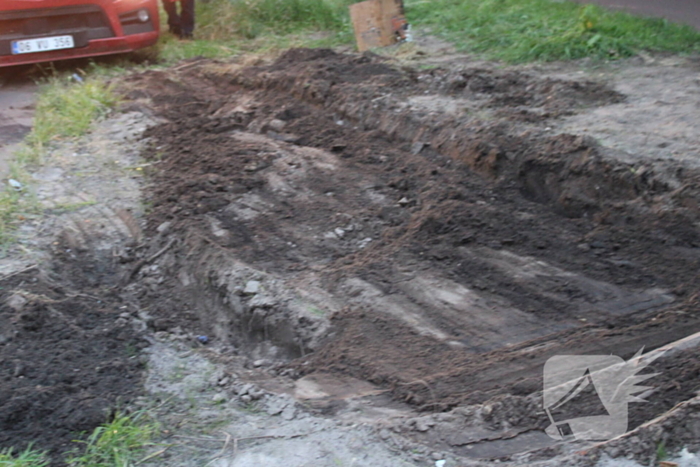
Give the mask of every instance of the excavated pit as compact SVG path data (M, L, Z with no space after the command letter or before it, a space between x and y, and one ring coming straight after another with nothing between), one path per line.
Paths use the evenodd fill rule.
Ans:
M541 407L542 369L549 356L567 354L612 354L630 359L641 347L652 350L699 331L698 305L700 252L698 172L681 166L620 162L588 136L552 133L547 122L596 107L622 102L626 97L600 83L549 78L519 71L477 68L417 70L397 67L382 58L303 49L288 51L272 64L246 67L196 58L171 69L132 75L120 84L127 110L152 113L160 122L145 132L148 177L145 240L99 286L109 285L117 302L149 311L145 319L153 332L198 334L227 354L245 357L247 368L269 369L275 376L295 379L293 393L308 409L327 415L342 413L349 399L389 395L392 403L439 420L423 430L415 420L405 430L414 440L469 458L499 459L534 450L533 459L549 459L558 452L542 430L549 422ZM692 347L652 364L657 390L651 403L630 405L630 428L635 428L696 395L700 365ZM682 435L668 444L691 442ZM487 403L489 414L474 405Z
M152 147L145 156L153 159L150 230L160 229L179 242L165 267L172 278L170 295L186 299L197 318L196 326L258 359L283 361L302 375L325 373L350 375L391 390L394 397L424 410L444 410L506 394L524 395L539 391L544 361L556 354L612 353L629 359L640 347L655 348L700 330L697 314L698 209L697 172L618 162L589 137L549 132L547 120L624 100L623 96L600 83L543 78L516 71L477 69L419 71L397 68L375 56L342 55L326 50L290 50L271 65L247 67L200 60L183 65L176 73L151 72L133 77L127 87L135 103L147 100L166 122L148 131ZM671 388L674 375L668 375L668 395L633 416L636 425L693 394L695 382ZM182 319L165 305L156 313L179 324ZM697 364L689 362L682 374L697 374Z

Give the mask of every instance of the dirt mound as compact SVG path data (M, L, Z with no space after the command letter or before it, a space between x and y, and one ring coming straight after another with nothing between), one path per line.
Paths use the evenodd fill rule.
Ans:
M205 318L198 323L205 330L227 306L236 309L229 334L214 330L218 337L245 347L245 323L255 323L259 343L270 320L292 321L288 337L276 337L285 349L297 342L298 350L285 353L286 358L303 356L292 366L305 375L317 371L345 372L391 389L395 397L432 411L483 401L502 393L523 394L540 388L542 364L550 356L563 353L613 353L628 358L644 345L652 349L700 329L697 314L698 210L695 172L661 173L650 165L618 163L593 141L576 135L553 135L531 123L624 99L601 83L556 80L507 71L469 70L402 70L372 55L352 56L321 50L291 50L272 65L237 69L204 60L170 77L154 71L134 78L129 85L148 95L168 122L149 131L158 164L153 174L151 230L168 222L187 246L181 255L207 256L209 262L189 271L188 279L172 284L174 294L181 293L183 284L219 295L218 312L189 301ZM260 306L233 285L224 287L226 256L290 283L312 285L332 296L327 309L336 310L325 345L302 333L324 319L296 316L286 301ZM634 416L637 424L687 398L698 386L677 367L664 369L669 382L677 381L680 388ZM514 109L540 115L538 119L512 120ZM490 114L490 118L477 118L474 108ZM171 264L173 275L185 263Z

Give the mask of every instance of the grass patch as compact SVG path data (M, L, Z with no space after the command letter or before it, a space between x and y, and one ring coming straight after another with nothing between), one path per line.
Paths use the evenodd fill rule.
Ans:
M130 467L136 465L143 460L146 449L154 445L152 440L159 430L155 422L145 420L144 412L133 415L117 414L113 421L95 429L86 442L84 453L80 455L73 455L67 459L67 464L72 467Z
M0 188L0 245L6 246L13 238L12 234L16 227L28 217L36 214L41 210L31 187L32 179L27 169L40 163L49 144L53 141L81 136L88 131L92 122L109 111L116 103L117 99L107 84L98 79L87 79L82 83L76 83L70 77L50 77L42 87L37 98L34 126L14 155L14 160L10 167L9 179L19 182L20 186L12 186L9 182Z
M222 58L241 52L263 52L291 47L331 47L343 44L351 44L354 40L347 7L356 0L212 0L197 3L195 36L196 40L190 41L180 41L166 32L162 36L158 46L161 59L168 62L199 56L214 58ZM161 29L167 32L167 15L161 11Z
M21 187L17 188L13 186L8 182L0 190L0 246L4 250L13 239L13 233L17 226L23 222L29 217L34 215L39 212L38 203L34 194L30 187L31 177L20 163L15 162L10 165L9 179L20 183Z
M30 447L14 456L12 448L0 450L0 467L48 467L49 461L44 452L36 451Z
M612 59L630 56L641 50L679 53L700 51L700 34L690 27L673 24L663 19L653 19L637 17L625 13L610 11L594 5L582 5L569 1L531 0L408 0L405 5L409 21L417 26L429 26L431 31L454 43L460 50L481 53L488 57L512 62L545 61L591 57L602 59Z
M86 133L94 120L106 114L116 104L117 99L108 85L104 81L97 79L88 79L81 83L75 83L71 77L53 77L42 87L37 100L34 124L32 130L25 140L26 147L18 155L21 162L34 163L39 162L47 144L52 141L69 138L76 138Z

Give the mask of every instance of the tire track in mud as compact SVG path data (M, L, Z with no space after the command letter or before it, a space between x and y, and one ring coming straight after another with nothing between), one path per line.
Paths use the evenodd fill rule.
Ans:
M625 99L599 83L555 80L513 71L475 69L414 71L396 68L376 57L341 55L322 50L291 50L271 65L245 68L208 61L193 61L179 71L137 74L125 85L134 99L147 97L158 114L169 120L148 132L159 160L152 174L150 229L158 227L183 240L183 247L163 262L174 279L164 286L198 315L196 322L172 315L172 306L157 306L163 290L149 295L159 316L212 334L255 356L288 361L304 375L320 371L347 373L391 389L395 397L428 410L442 410L462 404L482 402L498 394L527 394L540 390L542 366L549 356L565 353L611 353L628 358L644 345L652 349L700 330L698 318L698 174L689 169L666 173L649 163L624 164L611 158L594 141L575 135L551 135L546 129L547 120ZM651 418L692 395L698 385L684 375L682 384L670 384L678 374L670 369L661 377L672 388L652 407L641 410L634 423ZM686 355L684 372L697 373L697 363ZM249 281L258 282L264 292L245 292ZM153 248L166 240L160 231Z

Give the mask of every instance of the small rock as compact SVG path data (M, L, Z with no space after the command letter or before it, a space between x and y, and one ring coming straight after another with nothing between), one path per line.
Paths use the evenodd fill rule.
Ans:
M405 197L402 197L398 202L399 205L402 206L406 206L408 205L410 201Z
M281 132L285 127L286 126L286 122L282 120L278 119L274 119L269 122L267 126L271 129L277 132Z
M302 139L297 135L289 133L280 133L270 130L265 134L269 137L275 140L289 143L294 144L300 141Z
M23 186L20 182L14 179L9 179L8 182L11 187L18 191L22 190Z
M296 416L296 409L293 404L290 404L283 410L281 415L284 420L289 421L293 420Z
M5 344L11 340L11 338L13 337L6 333L1 333L0 331L0 346L4 345Z
M226 376L220 380L219 381L217 384L220 386L225 386L229 384L231 380L228 376Z
M14 294L8 298L6 304L15 311L17 312L21 311L28 302L26 298L18 294Z
M116 327L121 327L127 324L128 322L128 320L121 317L114 321L116 322L114 323Z
M334 231L335 235L339 238L343 238L345 235L345 230L341 228L336 228Z
M588 251L591 249L591 245L590 245L586 243L582 243L578 245L577 244L577 248L583 251Z
M273 416L282 414L285 409L290 405L290 401L288 399L281 397L277 397L270 400L269 401L265 410L268 414Z
M371 241L372 243L372 239L371 237L367 237L362 240L358 242L358 248L360 249L364 249Z
M222 392L216 394L212 397L212 401L216 404L220 404L226 402L227 398L226 394Z
M169 232L173 222L167 221L162 223L156 228L156 231L160 234L164 235L168 233Z
M201 343L202 344L206 344L209 342L209 338L207 336L201 335L196 337L197 341Z
M434 452L431 454L431 458L435 461L437 461L443 459L443 454L439 452Z
M411 149L411 153L415 155L418 155L427 145L427 143L421 142L417 142L412 144Z
M261 283L258 281L252 280L247 282L243 292L245 294L251 295L256 294L259 292Z
M431 427L435 425L435 422L431 420L422 419L418 419L417 421L416 419L416 430L420 432L424 432L428 431Z
M248 404L252 402L252 397L246 394L239 397L242 403Z
M249 391L248 395L253 399L251 400L258 400L262 398L265 394L266 393L262 390L258 389L254 389L254 390Z

